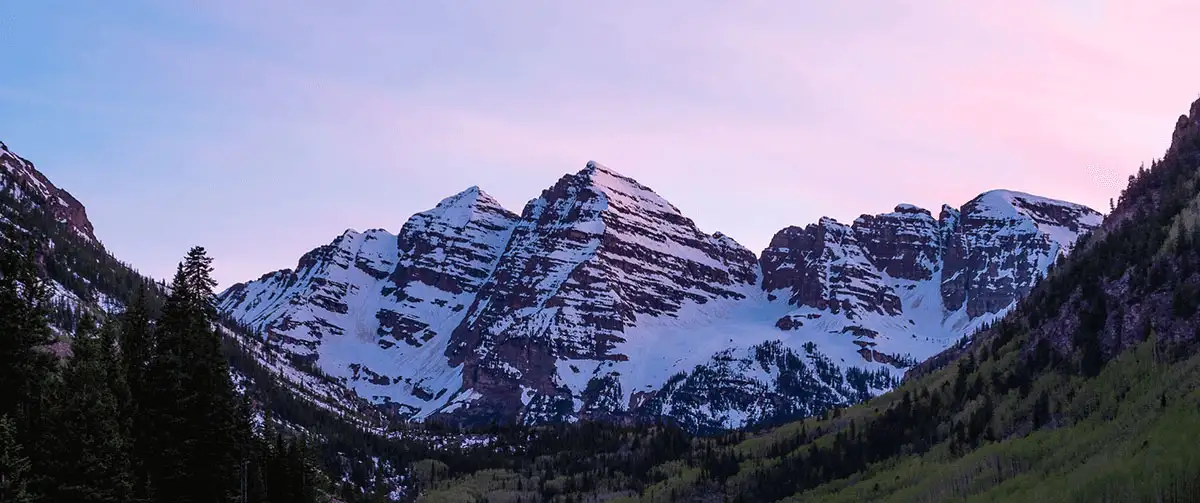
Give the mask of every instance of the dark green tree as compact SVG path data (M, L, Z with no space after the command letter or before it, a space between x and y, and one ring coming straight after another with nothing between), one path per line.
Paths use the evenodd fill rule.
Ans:
M49 410L54 402L51 391L56 384L55 359L51 347L55 340L49 325L50 296L48 286L40 274L35 258L40 247L35 240L17 242L0 235L0 285L0 392L0 416L7 416L15 430L21 433L21 444L32 466L28 476L28 493L36 497L44 494L43 489L52 485L47 467L52 459L48 442L54 431L54 425L48 420Z
M189 252L183 266L186 288L187 324L174 329L182 331L181 361L187 386L183 399L183 411L191 423L190 429L196 435L187 470L195 479L198 501L221 501L238 492L242 460L241 452L242 440L249 425L239 420L240 416L227 361L222 351L220 335L213 327L216 320L214 293L215 282L211 277L211 259L202 247L194 247Z
M136 292L134 300L120 317L118 340L121 369L128 391L128 403L121 409L123 426L130 428L126 436L130 444L134 477L134 499L139 500L148 499L150 495L150 484L148 463L155 458L153 431L156 394L153 387L151 367L153 357L157 349L148 304L149 292L144 287Z
M10 503L28 503L34 501L27 489L29 473L31 465L29 459L24 455L22 447L19 442L17 432L14 423L6 416L0 416L0 502Z
M178 268L159 322L155 331L155 345L148 371L149 400L157 437L150 444L172 458L153 466L156 471L151 477L158 501L211 502L226 501L240 494L245 440L249 426L239 412L220 336L213 326L216 320L211 261L202 247L193 247Z
M188 317L186 305L188 293L181 263L170 286L170 292L154 333L154 342L140 382L136 381L130 386L135 392L135 406L145 428L141 429L137 447L144 469L142 490L156 502L189 501L185 496L190 488L186 486L185 456L192 448L194 434L188 430L189 422L182 409L186 386L184 381L182 357L182 346L187 334Z
M115 383L116 361L106 344L112 338L101 336L91 316L85 314L81 319L72 344L72 354L64 371L59 403L52 423L55 427L55 442L53 498L57 501L93 502L100 503L129 501L132 487L127 449L121 425L117 399L112 387Z
M25 426L37 419L43 390L54 369L54 356L46 349L55 341L47 320L50 299L47 285L41 277L33 258L37 247L33 244L19 246L12 242L0 243L0 363L0 411L0 415L8 415L20 431L32 434Z

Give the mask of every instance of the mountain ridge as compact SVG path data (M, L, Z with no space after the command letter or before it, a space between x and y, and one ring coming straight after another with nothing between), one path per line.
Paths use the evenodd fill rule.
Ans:
M415 418L440 417L472 423L514 419L530 423L597 418L625 420L672 414L694 417L696 430L765 420L786 401L812 402L813 392L826 397L814 411L863 399L886 389L914 359L936 353L1008 309L1078 237L1100 223L1102 215L1081 205L1008 190L987 191L957 209L944 204L940 216L910 204L899 204L893 213L861 216L848 225L827 217L812 225L782 229L760 255L722 233L708 234L652 189L598 162L589 161L582 170L564 175L515 215L475 185L410 218L396 235L373 229L366 252L337 240L306 254L294 270L274 272L292 279L266 279L235 284L219 296L222 311L267 333L372 399L392 404ZM750 407L764 410L762 417L733 418L712 408L711 398L681 406L687 386L723 387L745 400L770 400ZM735 384L728 358L770 369L758 383ZM761 398L799 374L815 378L805 390ZM846 371L856 376L852 388L845 388ZM257 309L273 299L274 310Z

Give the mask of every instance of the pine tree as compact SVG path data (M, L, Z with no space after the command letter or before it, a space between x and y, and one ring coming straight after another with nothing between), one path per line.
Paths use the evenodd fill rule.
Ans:
M22 447L19 442L17 432L14 423L6 416L0 416L0 502L11 503L28 503L33 501L33 497L27 490L29 471L31 466L28 458L24 456Z
M134 300L120 318L118 341L121 371L127 385L129 401L122 409L122 424L130 429L127 435L130 445L134 477L134 500L144 500L150 498L150 480L148 474L148 463L155 458L153 431L154 408L151 375L151 365L156 346L148 308L148 292L144 287L136 292Z
M41 277L34 258L39 248L35 240L20 244L8 242L0 246L0 363L0 416L6 416L15 430L20 432L23 451L33 467L27 475L28 493L36 497L43 494L46 487L51 487L47 465L52 459L48 442L53 437L54 427L46 418L53 401L51 391L55 383L55 357L47 348L55 341L48 322L50 304L48 287Z
M58 501L99 502L128 502L132 491L129 462L118 409L118 400L113 391L116 362L105 343L112 340L100 335L91 316L86 314L81 318L72 346L72 355L64 372L61 399L54 422L56 430L55 480L53 498Z
M217 321L217 314L214 289L218 283L210 276L213 270L212 263L212 258L207 256L206 250L202 247L197 246L190 249L183 264L183 270L192 305L197 315L209 322Z
M40 276L33 258L36 248L31 244L20 249L11 243L0 246L0 363L0 410L0 415L8 415L21 431L25 431L23 422L35 420L39 398L45 382L52 374L55 358L44 348L55 341L47 321L49 302L48 288Z
M197 434L195 450L190 457L189 475L195 478L198 501L221 501L236 493L242 461L239 450L249 425L240 422L227 361L222 351L220 335L212 328L216 318L211 261L202 247L194 247L189 252L183 266L186 289L187 324L181 328L186 332L181 351L184 375L189 386L185 391L184 412L192 423L191 430Z
M211 260L200 247L195 247L178 267L160 320L152 338L141 338L146 346L138 346L138 337L128 336L135 353L148 346L151 357L145 369L145 378L135 388L145 397L138 405L144 409L154 435L147 443L157 459L149 463L151 486L156 489L155 501L211 502L226 501L241 493L241 475L245 462L243 451L249 425L240 417L219 335L212 327L216 317L213 296L214 281L211 277ZM144 327L141 313L134 313L126 318L133 327ZM133 373L138 372L140 358L135 356L126 360Z
M138 449L144 468L144 492L156 502L188 501L184 457L191 447L193 436L181 407L185 387L181 352L188 320L186 304L188 293L182 264L180 264L173 279L163 312L154 332L153 345L140 382L132 387L140 396L136 400L139 415L143 420L144 428L139 430L143 435Z

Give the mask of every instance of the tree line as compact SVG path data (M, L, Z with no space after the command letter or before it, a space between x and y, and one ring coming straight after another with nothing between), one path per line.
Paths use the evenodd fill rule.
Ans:
M102 315L81 310L70 337L62 337L50 322L55 302L37 258L42 248L38 243L9 241L0 252L0 398L0 502L270 502L306 502L327 500L328 481L319 471L306 439L283 435L266 417L257 428L253 407L235 389L216 326L211 259L202 247L192 248L177 269L161 309L154 308L153 293L142 290L121 314Z

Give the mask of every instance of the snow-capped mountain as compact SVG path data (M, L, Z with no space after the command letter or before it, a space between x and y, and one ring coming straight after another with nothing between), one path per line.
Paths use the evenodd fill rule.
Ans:
M412 216L396 236L382 230L348 231L330 243L303 255L295 270L276 271L250 283L234 285L219 296L220 307L238 320L257 329L285 351L312 360L332 374L355 382L359 394L392 403L408 416L419 413L431 401L443 401L462 386L462 370L446 364L446 350L453 330L461 323L485 280L490 276L517 221L517 216L503 209L493 198L474 187L439 203L435 209Z
M619 420L668 416L696 429L735 427L861 401L893 386L908 366L943 349L1008 310L1080 235L1101 224L1101 214L1082 206L1011 191L988 191L957 209L945 205L936 219L929 211L906 204L885 215L864 215L848 226L831 219L780 231L759 257L725 235L705 233L649 187L591 161L582 171L564 176L515 216L475 186L409 219L396 236L382 230L351 231L303 256L295 270L281 270L230 288L219 297L220 309L291 353L309 359L326 372L351 384L361 394L413 418L446 417L467 422L516 419L527 422L605 418Z

